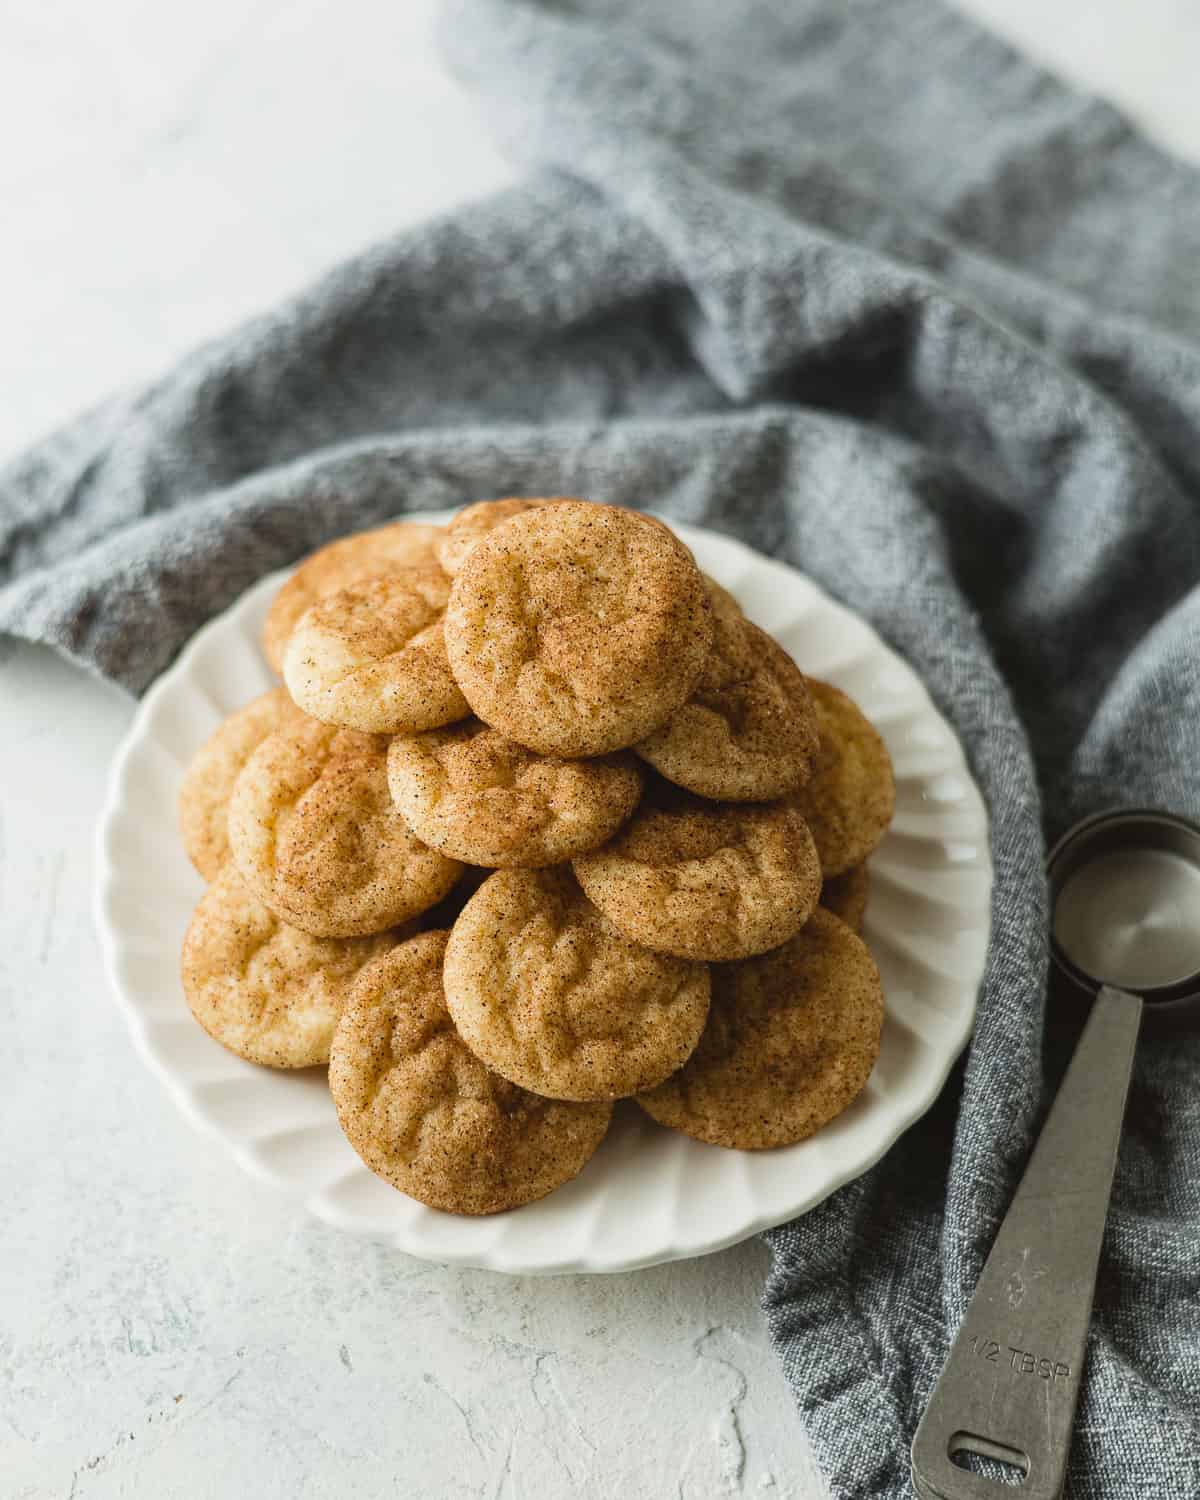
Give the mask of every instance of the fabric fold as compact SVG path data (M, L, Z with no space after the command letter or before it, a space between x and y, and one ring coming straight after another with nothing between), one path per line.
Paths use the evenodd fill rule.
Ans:
M797 1222L774 1230L764 1305L773 1342L835 1496L907 1496L907 1447L1081 1018L1046 1010L1045 841L1086 811L1140 801L1200 816L1200 764L1193 746L1200 698L1200 302L1193 269L1200 246L1200 178L1153 148L1109 105L1077 94L934 0L453 0L440 23L448 57L530 176L515 188L371 249L274 312L212 342L144 389L113 397L0 473L0 629L45 642L140 693L199 626L261 576L337 534L408 512L508 493L579 493L718 527L803 569L874 624L912 663L961 737L989 808L995 880L992 942L974 1038L937 1105L869 1172ZM1079 1497L1190 1497L1200 1492L1200 1325L1194 1292L1200 1280L1200 1039L1143 1043L1122 1147L1068 1491Z

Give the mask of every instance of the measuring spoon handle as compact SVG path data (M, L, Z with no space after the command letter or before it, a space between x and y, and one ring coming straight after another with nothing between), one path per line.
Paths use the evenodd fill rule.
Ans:
M1056 1500L1061 1495L1082 1371L1096 1275L1142 1007L1140 998L1108 986L1101 989L1014 1199L999 1230L957 1336L914 1439L911 1456L913 1484L921 1500L998 1500L1011 1490L954 1462L954 1454L974 1452L1023 1469L1022 1500Z

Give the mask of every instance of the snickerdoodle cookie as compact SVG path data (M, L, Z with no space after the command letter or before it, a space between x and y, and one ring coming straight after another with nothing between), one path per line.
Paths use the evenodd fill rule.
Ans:
M282 586L268 612L263 631L263 648L270 666L282 675L284 649L294 626L307 609L320 598L367 577L383 573L393 568L435 563L434 544L442 528L421 523L402 521L335 540L307 557Z
M706 798L733 801L770 801L798 788L807 780L818 745L817 722L804 677L789 655L771 637L745 619L731 616L724 604L714 610L714 646L693 696L658 730L635 747L638 753L666 778Z
M446 642L453 671L475 714L501 733L542 753L573 757L600 754L632 745L654 731L690 696L710 650L712 631L710 597L688 549L663 524L635 512L584 502L566 501L518 514L475 544L455 578L446 615Z
M402 943L376 959L359 976L336 1031L329 1074L330 1087L344 1133L368 1167L399 1190L438 1210L475 1216L503 1211L542 1197L577 1175L598 1147L608 1128L612 1107L608 1102L576 1103L539 1098L491 1072L461 1041L445 1005L442 977L446 932L431 931Z
M754 959L713 967L712 1005L706 1029L692 1057L674 1077L637 1100L653 1119L705 1142L737 1149L762 1149L792 1144L811 1135L843 1111L863 1089L878 1055L883 1015L882 991L877 969L864 943L833 915L819 908L799 933L783 946Z
M218 1042L249 1061L276 1068L298 1068L327 1063L334 1029L350 985L364 964L397 942L398 933L356 938L317 938L287 924L256 899L230 861L218 875L195 910L182 947L182 980L188 1003L197 1021Z
M366 732L386 733L432 728L466 716L469 708L450 670L441 623L450 584L439 568L406 568L365 580L321 598L298 620L287 643L283 661L284 680L295 702L315 719Z
M823 881L820 904L837 916L856 933L861 933L869 892L869 880L868 865L864 862L849 869L841 875L827 878Z
M471 718L456 726L393 738L388 753L388 776L393 798L418 838L449 856L475 865L535 867L562 862L605 843L634 810L644 781L635 759L627 754L576 760L540 756Z
M463 867L418 841L393 803L387 783L385 741L305 720L269 737L252 755L238 779L229 806L229 843L243 878L262 902L290 923L318 936L354 936L382 931L432 907L451 889Z
M808 677L807 681L817 718L821 744L809 781L787 800L800 811L810 826L825 877L839 875L865 860L882 839L894 813L895 787L890 756L880 735L847 694L825 682Z
M712 604L714 629L713 649L716 650L721 633L724 629L726 642L736 638L734 631L737 622L745 620L745 615L737 598L727 589L708 574L701 574ZM697 686L702 685L707 680L703 672Z
M463 872L448 894L432 907L420 915L417 925L423 930L450 929L467 903L484 882L493 873L491 868L469 865L463 865Z
M468 554L481 539L497 527L513 517L526 511L555 502L549 498L518 498L514 497L476 502L459 511L443 530L437 541L435 549L438 562L451 578L457 574Z
M185 775L178 799L179 821L185 849L195 868L206 880L213 880L229 857L227 806L234 784L249 757L263 740L286 724L304 717L283 687L262 694L223 722L195 755Z
M802 926L818 902L821 878L815 847L802 817L783 803L760 805L710 803L657 781L632 819L609 844L574 861L576 875L589 898L627 939L665 953L696 959L729 960L759 953L786 941Z
M445 956L446 1001L462 1039L488 1066L518 1084L548 1098L612 1099L653 1086L681 1066L700 1037L708 1007L709 981L707 965L670 958L625 941L587 901L568 869L499 871L486 881L455 922Z

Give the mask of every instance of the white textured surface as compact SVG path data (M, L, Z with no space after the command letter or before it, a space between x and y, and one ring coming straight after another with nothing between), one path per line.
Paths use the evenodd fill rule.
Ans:
M576 1182L512 1213L472 1219L436 1212L391 1189L364 1166L341 1133L323 1077L274 1073L235 1058L194 1025L181 993L177 967L180 941L202 888L176 837L176 800L185 765L220 721L273 683L259 644L264 618L281 576L263 579L195 638L149 693L116 763L100 835L96 913L109 975L140 1051L183 1110L251 1172L301 1198L318 1219L435 1261L513 1272L621 1271L711 1252L797 1216L864 1171L933 1103L972 1026L989 935L991 875L986 813L952 730L938 715L917 676L867 625L797 572L711 530L676 525L703 570L735 594L751 618L772 632L804 669L849 691L883 734L897 769L894 827L873 856L865 931L881 972L888 1005L879 1057L868 1086L848 1110L814 1137L786 1149L757 1153L724 1151L661 1128L635 1108L620 1105L608 1137ZM454 513L445 511L414 517L439 523Z
M208 0L196 5L148 0L16 0L0 7L0 197L5 207L0 249L0 456L120 385L145 379L197 343L298 289L326 268L388 234L512 180L466 98L434 61L429 34L435 0Z
M7 1177L0 1223L0 1493L4 1500L196 1500L479 1496L550 1500L574 1493L634 1500L821 1495L755 1309L766 1255L755 1245L632 1276L529 1281L438 1269L320 1228L229 1166L189 1130L136 1058L104 988L88 910L92 840L108 761L133 712L127 699L40 652L0 642L0 1136ZM212 0L193 8L140 0L21 0L0 10L0 192L7 211L0 241L0 455L117 385L137 379L380 234L507 181L508 172L426 45L430 0L294 0L290 5ZM1199 14L1191 0L970 0L968 7L1070 77L1113 96L1175 150L1200 158Z

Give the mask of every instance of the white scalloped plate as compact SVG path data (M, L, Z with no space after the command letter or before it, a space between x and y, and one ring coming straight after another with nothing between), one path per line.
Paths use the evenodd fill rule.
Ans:
M675 524L703 568L736 594L749 616L776 636L805 670L850 691L885 737L895 762L898 797L893 827L871 861L872 886L865 933L884 980L887 1012L879 1061L864 1093L845 1113L809 1141L761 1154L724 1151L657 1127L631 1105L619 1105L608 1139L577 1180L540 1202L488 1218L455 1217L431 1210L388 1187L364 1166L340 1132L322 1069L289 1074L257 1068L225 1051L194 1024L181 991L177 959L185 928L204 887L185 857L176 828L176 797L186 762L223 717L274 683L257 644L265 612L283 574L264 579L200 632L146 696L114 764L99 836L96 912L107 971L140 1052L190 1120L222 1142L246 1170L300 1197L318 1218L353 1233L381 1238L418 1257L512 1273L616 1272L717 1250L804 1212L870 1167L933 1102L971 1031L989 937L991 873L986 812L955 736L912 671L869 627L799 573L717 533Z

